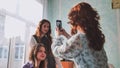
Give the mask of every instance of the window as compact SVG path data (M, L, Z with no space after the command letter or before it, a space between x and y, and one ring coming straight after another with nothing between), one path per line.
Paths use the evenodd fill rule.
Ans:
M1 46L0 49L0 59L7 59L8 57L8 50L7 46Z
M3 10L3 16L5 11L5 17L6 18L2 19L3 21L2 25L0 22L1 30L0 28L0 33L4 33L5 34L0 34L1 37L4 36L4 38L10 39L19 36L24 43L20 43L19 40L16 45L16 40L13 39L11 42L13 44L9 44L13 47L10 47L10 51L9 49L9 46L5 47L0 47L0 60L4 58L4 59L8 59L10 61L4 61L4 60L0 62L0 63L1 64L0 67L3 68L21 68L22 65L25 60L24 59L29 56L26 56L25 53L25 49L28 49L24 47L28 45L24 45L27 44L30 38L30 36L35 30L35 28L38 23L38 21L42 19L43 11L43 5L36 0L4 0L0 1L0 15L1 13L2 15L1 10ZM3 63L2 64L1 62L5 62ZM8 50L9 51L9 55L8 52Z
M4 48L0 47L0 58L2 58L2 53L3 49Z
M22 44L18 44L16 45L15 46L15 60L22 60L24 57L24 52L25 54L24 49L24 44L20 45Z
M19 53L19 47L15 47L15 59L18 59Z
M20 8L19 6L19 15L25 19L35 23L36 25L40 19L42 19L43 12L43 8L42 4L39 3L35 0L19 0L20 3L19 4Z
M5 48L3 52L4 52L4 58L7 59L8 55L8 50Z

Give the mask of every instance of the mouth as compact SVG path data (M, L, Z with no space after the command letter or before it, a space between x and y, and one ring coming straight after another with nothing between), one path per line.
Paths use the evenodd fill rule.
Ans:
M44 31L47 33L49 31Z
M45 32L48 32L48 30L45 30Z
M45 58L45 56L40 56L43 58Z

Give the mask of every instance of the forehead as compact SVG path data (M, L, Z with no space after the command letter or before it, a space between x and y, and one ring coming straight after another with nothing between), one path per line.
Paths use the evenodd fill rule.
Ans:
M48 24L50 23L46 22L42 25L50 25Z
M42 46L38 49L41 50L45 50L45 47Z

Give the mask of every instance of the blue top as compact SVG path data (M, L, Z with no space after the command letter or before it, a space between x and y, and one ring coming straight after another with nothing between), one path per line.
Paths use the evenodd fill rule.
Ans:
M92 49L90 49L88 45L88 41L85 34L79 33L78 31L78 33L74 35L69 39L68 39L61 35L62 36L57 37L54 41L52 45L53 54L57 57L61 57L67 59L72 59L74 62L76 66L76 68L108 68L107 58L106 53L104 49L104 48L100 51L96 51Z

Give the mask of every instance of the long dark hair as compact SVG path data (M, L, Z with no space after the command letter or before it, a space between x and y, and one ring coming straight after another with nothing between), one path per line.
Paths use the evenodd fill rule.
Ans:
M70 21L71 25L76 26L78 25L79 26L83 29L86 34L87 38L89 42L89 47L93 49L98 51L102 49L105 41L105 37L101 30L101 28L99 22L100 17L97 12L97 11L92 8L91 5L87 4L89 3L82 2L80 3L79 3L71 9L70 14L69 12L68 17L71 21L71 23ZM70 31L73 33L71 34L76 34L77 31L75 30Z
M46 35L49 39L52 44L51 30L51 26L50 21L46 20L47 19L42 19L39 23L39 32L41 36L42 25L47 22L49 25L49 29L47 33L46 34Z
M42 19L39 23L39 27L38 25L39 29L39 34L41 37L42 29L42 25L47 22L49 25L49 30L48 31L43 38L40 38L39 41L43 43L45 46L47 50L47 56L48 54L53 55L52 53L51 46L52 42L51 29L51 25L50 21L49 21L46 19Z
M46 48L45 47L44 44L40 43L38 44L33 46L31 49L29 57L29 60L33 62L32 63L34 66L35 68L35 59L37 59L37 54L40 48L42 47ZM45 60L42 60L39 65L39 68L45 68ZM46 50L47 49L45 49L45 50Z
M49 67L49 65L52 66L54 65L54 67L53 68L55 67L55 63L56 63L54 57L54 56L51 49L52 40L51 31L51 25L50 21L49 21L46 19L42 19L39 23L39 35L41 38L38 40L41 42L45 45L47 57L47 61L48 61L47 67ZM46 36L41 37L42 32L42 27L44 23L48 23L49 25L49 29L47 33L44 35ZM52 65L49 64L53 63L52 64ZM52 57L54 58L51 58Z

